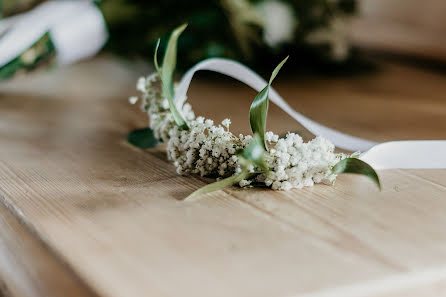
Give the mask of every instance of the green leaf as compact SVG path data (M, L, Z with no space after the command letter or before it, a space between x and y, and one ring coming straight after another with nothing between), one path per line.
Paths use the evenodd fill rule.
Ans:
M236 175L234 175L216 182L207 185L195 191L183 200L191 201L195 200L201 195L220 190L233 186L233 185L239 183L241 180L246 179L249 175L247 168L243 168L242 172Z
M178 111L174 102L174 85L173 76L176 65L177 55L177 44L179 37L184 30L187 26L187 23L175 29L173 32L172 32L168 42L167 49L165 53L161 70L161 74L162 88L163 94L168 100L170 110L177 125L185 129L189 129L186 122Z
M332 171L335 174L350 173L359 174L367 176L373 180L381 191L381 186L379 178L375 170L368 164L356 158L346 158L337 163L333 168Z
M268 171L269 170L266 164L265 165L264 156L265 150L263 146L262 140L259 134L255 133L253 139L249 145L242 151L239 154L242 158L255 164L259 167L264 171Z
M250 108L250 123L251 129L254 134L258 133L260 137L263 144L264 149L267 150L266 142L264 138L266 126L266 122L269 102L269 90L271 85L284 63L287 61L288 57L286 57L274 70L270 78L269 82L265 88L261 90L255 98Z
M127 137L128 142L133 145L140 148L151 148L156 146L160 143L158 139L155 138L154 134L152 129L148 128L144 128L142 129L137 129L130 132Z
M160 44L160 39L158 39L155 47L154 58L154 65L159 76L160 75L161 77L161 70L158 63L158 52Z
M285 59L280 62L278 66L277 65L275 69L274 69L269 81L269 85L271 85L273 81L279 72L282 67L286 62L288 60L289 56L288 55Z

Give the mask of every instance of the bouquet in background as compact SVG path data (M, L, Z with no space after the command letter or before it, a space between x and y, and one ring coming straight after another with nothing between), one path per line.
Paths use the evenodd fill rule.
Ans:
M108 47L120 54L129 56L142 55L148 58L152 56L156 40L159 36L166 37L177 24L188 23L190 29L184 35L178 46L182 53L180 68L188 68L200 60L211 57L224 57L236 59L257 69L262 68L264 59L275 60L279 57L290 54L293 58L289 62L304 71L317 69L322 71L355 69L363 67L357 51L349 44L349 22L357 10L356 0L192 0L188 1L166 0L161 1L129 0L109 0L99 3L110 30L111 36Z
M356 11L356 0L194 0L184 1L172 0L154 1L138 0L68 1L48 0L2 0L0 4L2 18L0 22L0 54L4 57L0 64L0 79L4 79L24 70L31 70L40 65L48 65L50 60L61 64L72 63L80 59L89 57L97 53L108 39L105 49L126 57L142 57L151 60L158 36L165 37L179 24L188 23L190 28L184 35L178 46L182 56L178 67L183 70L204 59L214 57L224 57L238 60L262 72L266 60L274 62L280 57L291 55L290 68L304 73L313 72L330 73L361 71L367 64L349 42L349 23ZM27 17L40 24L47 22L48 30L32 35L34 39L26 42L27 46L15 51L14 55L6 54L13 43L23 35L30 35L27 28L36 29L32 23L22 26L23 33L5 38L19 22L26 21ZM80 9L81 16L68 6ZM163 43L161 51L167 46Z

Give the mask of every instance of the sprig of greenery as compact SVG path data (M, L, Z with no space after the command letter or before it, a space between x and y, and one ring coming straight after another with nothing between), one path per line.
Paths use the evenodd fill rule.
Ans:
M247 168L242 168L242 171L238 174L229 177L218 181L207 185L198 189L184 199L184 201L194 201L198 199L201 195L228 188L238 183L249 176L249 172L248 172Z
M184 24L173 31L168 42L167 49L163 61L162 67L159 66L158 59L158 52L160 44L160 39L158 39L155 47L154 58L153 60L155 68L161 78L162 90L163 95L167 98L169 104L169 108L177 125L185 129L189 128L186 122L178 111L174 102L174 83L173 76L176 65L177 45L178 38L188 25ZM142 148L149 148L157 146L159 142L154 136L153 131L149 128L144 128L131 131L127 137L128 142L137 147Z
M173 77L176 65L177 55L177 46L178 40L181 34L186 28L188 24L184 24L174 30L171 34L169 39L161 68L158 65L157 58L157 54L159 43L157 43L154 60L158 72L161 73L160 78L161 76L162 91L163 95L167 98L169 105L170 110L177 125L184 129L188 129L189 128L186 122L178 110L175 104L174 99L174 79Z
M334 174L351 173L364 175L368 177L373 180L373 181L378 187L381 191L381 184L378 176L376 172L370 165L363 161L354 157L349 157L351 158L346 158L340 161L333 167L332 171Z
M268 169L264 161L264 155L265 151L261 142L261 139L258 134L255 134L253 139L249 145L243 150L237 154L242 170L240 173L210 184L203 187L195 191L187 197L186 196L185 200L190 201L196 200L200 195L224 189L232 186L238 183L244 179L251 178L262 172L249 172L249 165L257 165L263 172L268 171Z
M264 148L262 141L262 139L259 134L255 133L253 139L249 145L243 150L239 153L239 157L240 156L246 160L247 160L258 166L262 171L267 172L269 169L266 164L264 160L265 149Z
M269 92L271 85L273 81L284 64L288 60L287 56L273 71L268 84L258 94L253 101L250 108L249 115L251 129L253 133L259 135L263 144L264 149L267 150L265 139L266 124L269 102Z

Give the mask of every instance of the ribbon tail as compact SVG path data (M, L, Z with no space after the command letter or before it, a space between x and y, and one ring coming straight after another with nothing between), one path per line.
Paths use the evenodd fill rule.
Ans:
M446 141L442 140L412 140L410 141L394 141L382 143L375 146L360 156L360 159L377 169L437 169L446 168Z

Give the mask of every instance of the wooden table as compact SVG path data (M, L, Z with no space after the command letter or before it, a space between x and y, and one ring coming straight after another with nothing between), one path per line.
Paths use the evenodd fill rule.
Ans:
M5 296L195 296L436 296L446 293L446 170L392 170L379 172L384 187L382 193L366 178L349 175L340 176L335 186L318 185L311 188L282 192L263 189L231 189L210 194L198 202L186 203L180 200L209 181L195 176L178 176L166 159L162 147L143 151L127 144L125 138L129 130L144 126L148 119L137 108L128 104L126 98L133 93L134 72L129 80L125 70L118 79L92 61L73 68L76 75L52 74L58 80L46 80L38 96L22 95L27 89L13 82L3 86L0 104L0 287ZM277 78L276 88L296 109L318 121L348 133L380 141L395 139L446 139L446 75L385 62L381 72L366 76L333 79L285 77ZM231 115L235 132L249 132L247 111L255 92L232 81L216 82L202 77L193 82L190 97L197 113L219 120ZM303 130L282 112L272 106L269 116L268 127L278 132ZM76 85L81 81L97 81L93 92L84 91L93 86ZM49 88L59 90L50 94L42 92Z

